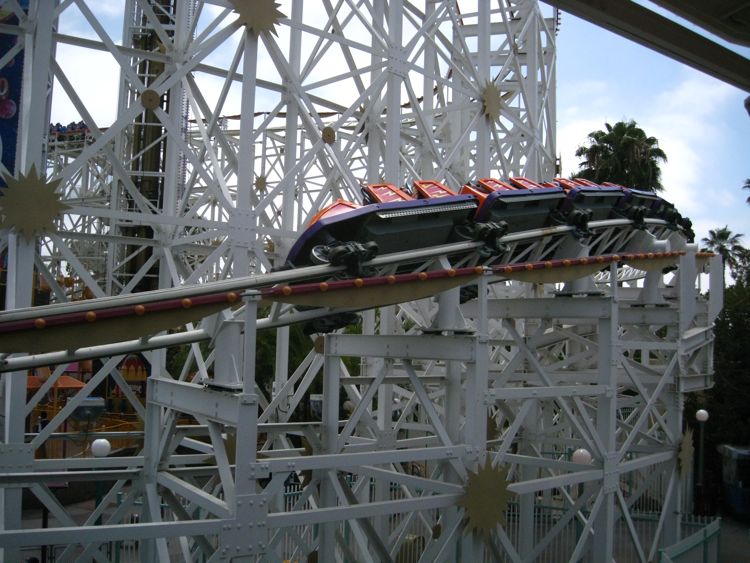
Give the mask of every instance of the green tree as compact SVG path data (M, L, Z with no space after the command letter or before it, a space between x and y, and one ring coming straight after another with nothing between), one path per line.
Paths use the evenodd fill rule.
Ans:
M750 288L750 250L744 247L740 252L737 258L737 265L735 266L734 277L737 283L741 283Z
M719 444L728 444L747 447L750 434L750 401L747 394L750 389L750 350L747 344L750 340L750 287L747 283L750 271L748 262L743 260L737 265L737 282L725 290L724 307L716 321L714 331L714 386L710 389L688 396L685 405L685 420L693 429L697 441L698 427L694 416L697 409L704 408L709 412L710 418L705 424L705 440L704 449L706 497L712 506L721 496L721 459L716 450Z
M734 234L726 227L709 230L708 235L701 240L705 250L719 254L723 259L725 266L729 267L730 271L734 274L740 261L745 258L746 251L740 242L742 234Z
M579 171L574 175L596 182L609 181L640 190L655 191L662 191L660 162L667 162L667 156L659 146L657 139L646 134L633 120L617 122L613 125L605 123L605 130L597 130L588 134L587 145L580 146L575 154L583 159L579 164Z
M743 187L743 189L747 189L750 190L750 178L749 178L745 180ZM750 206L750 196L748 196L746 200L746 201Z

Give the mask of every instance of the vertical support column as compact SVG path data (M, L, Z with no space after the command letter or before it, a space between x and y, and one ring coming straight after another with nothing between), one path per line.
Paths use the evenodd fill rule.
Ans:
M681 256L679 261L678 284L680 311L679 333L678 338L691 326L696 313L696 305L697 297L696 280L697 274L696 257L697 245L693 244L686 245L686 254Z
M8 278L6 308L9 309L31 305L31 294L34 256L36 245L35 238L28 242L23 236L10 233L8 244ZM4 373L0 381L2 388L2 447L22 446L24 442L27 373L24 371ZM22 489L4 485L0 490L0 530L21 529ZM7 561L20 560L19 553L15 548L0 549L0 560ZM2 453L7 456L7 449Z
M267 548L267 525L268 504L262 495L256 495L256 480L259 476L256 454L257 432L258 396L251 391L241 393L238 397L238 419L236 449L235 490L233 510L236 530L249 531L242 539L242 545L248 546L242 555L230 558L232 562L247 563L259 561L255 554L264 554ZM253 368L245 371L245 381L251 390L254 382ZM253 341L252 347L254 351L255 331L252 327L249 340ZM240 545L239 538L235 537L235 542ZM254 365L254 356L251 361Z
M242 380L243 374L243 365L247 365L248 361L244 360L242 329L241 322L224 319L221 323L220 327L214 339L215 345L215 352L213 384L224 389L235 390L240 388L243 384Z
M475 403L469 407L468 400L472 390L467 394L466 405L464 407L464 389L461 381L463 368L460 362L450 360L445 362L445 397L444 401L445 421L445 427L452 444L460 444L463 439L469 440L475 433L472 425L476 426L477 420L470 417L468 412L470 408L476 410ZM460 297L458 289L452 289L437 295L438 310L435 316L434 328L448 334L452 334L455 328ZM474 544L471 534L458 539L456 547L455 557L456 561L478 561L474 556ZM463 485L461 477L446 460L442 466L443 480L452 483ZM469 427L465 427L462 434L461 429L461 418L464 411L466 412L466 423ZM467 380L467 386L473 384ZM476 394L476 387L472 391Z
M460 431L463 396L463 390L461 378L462 372L461 362L451 361L446 361L445 397L445 410L446 428L452 443L459 443L461 439ZM455 307L457 303L456 289L440 294L438 298L439 314L440 322L445 323L452 313L455 319ZM445 331L446 324L439 327ZM450 471L449 467L446 463L446 469Z
M45 170L44 156L45 148L44 141L48 137L49 125L49 105L48 98L51 82L50 59L52 55L53 45L54 10L50 10L46 2L31 0L29 10L29 26L25 38L23 89L21 103L17 162L19 171L26 173L33 164L41 174Z
M45 172L44 153L44 141L48 136L49 119L47 110L50 84L50 62L53 46L53 11L43 2L31 0L28 12L28 25L25 35L20 38L24 41L23 87L20 107L18 149L16 156L16 175L27 174L33 165L41 175ZM29 306L32 302L34 259L37 243L35 237L29 240L20 234L10 232L8 236L8 268L5 308L11 309ZM2 415L3 446L17 445L19 450L23 449L25 426L26 372L13 372L2 376ZM0 491L0 530L21 529L22 488L2 487ZM20 551L14 548L0 549L0 559L7 561L20 560Z
M554 402L544 401L540 406L541 411L540 416L540 428L542 436L547 437L549 429L553 428L555 424ZM546 489L542 493L541 504L549 506L553 501L553 489ZM554 451L555 445L551 443L540 441L539 447L544 451Z
M287 92L284 96L286 100L286 109L287 113L285 134L284 161L283 165L285 174L289 174L296 164L298 159L299 149L297 140L299 133L299 107L294 97ZM276 329L276 354L273 395L277 394L279 390L283 389L288 379L289 367L289 346L290 330L288 325ZM289 71L299 79L301 52L301 27L303 12L303 5L301 0L293 0L292 5L291 19L293 24L290 28ZM289 231L296 231L295 215L297 180L287 182L285 186L281 206L282 228ZM277 242L277 251L279 255L279 261L276 265L281 266L290 246L290 242L284 240ZM289 392L279 404L279 411L288 411Z
M381 136L380 127L373 125L379 121L382 111L383 103L379 95L370 98L369 119L370 123L365 125L367 132L367 181L371 183L378 183L381 178L380 168L384 155L381 154ZM371 63L374 70L370 73L370 83L374 82L381 73L379 66L383 58L378 54L382 48L375 33L371 33L371 46L372 50ZM373 26L377 29L383 27L385 8L385 0L373 0L372 14Z
M724 267L722 257L718 254L709 259L709 290L708 323L710 325L714 322L723 308L724 294L723 277Z
M111 185L108 204L109 210L115 213L123 208L127 209L127 205L124 201L125 189L125 180L127 176L123 171L129 167L124 164L130 160L132 136L128 129L124 129L114 138L114 155L123 161L122 173L117 167L113 167ZM106 295L111 295L116 292L120 243L115 240L111 240L106 243L106 278L104 290ZM122 40L124 45L134 48L134 24L136 16L136 0L125 0L123 8ZM118 90L117 115L122 115L126 112L134 97L129 78L124 70L120 69ZM126 228L125 223L118 219L112 217L107 224L112 233L120 233Z
M478 290L479 314L477 319L475 347L476 345L472 395L467 398L467 405L481 405L478 409L467 408L467 424L469 412L474 412L476 419L469 427L473 429L472 444L479 449L481 458L487 455L487 427L490 401L489 392L490 349L489 342L488 315L487 305L488 297L488 290L487 277L483 275L478 279Z
M251 221L253 233L249 242L232 243L233 271L235 276L249 275L250 269L249 253L251 247L257 245L257 229L258 221L257 212L251 208L253 203L252 192L254 181L255 150L254 135L254 121L257 69L258 39L247 27L244 32L243 78L242 85L239 149L237 163L237 173L238 183L236 205L231 221L236 222Z
M474 450L473 456L477 464L483 464L487 455L487 447L488 381L489 359L489 349L487 333L482 331L482 320L480 319L477 335L473 343L474 347L474 363L467 365L467 372L465 404L464 442ZM479 534L464 534L461 549L462 561L481 561L483 557L483 549L484 543ZM486 287L482 288L480 282L479 299L486 301Z
M462 323L459 309L460 303L460 290L455 288L441 293L437 296L438 310L433 323L433 329L438 331L451 333L456 330L461 330L465 328Z
M323 454L335 454L338 450L340 376L340 360L339 356L329 354L328 347L328 341L326 338L326 345L324 365L323 397L322 434ZM320 525L320 538L318 552L318 561L335 561L335 535L337 522L327 522ZM320 470L320 501L321 507L331 507L336 506L336 494L328 470Z
M266 552L268 537L267 519L268 511L268 503L264 495L257 493L256 480L268 475L267 468L263 468L257 462L257 433L258 399L255 393L255 366L257 342L257 312L258 294L245 295L243 316L244 334L241 342L237 342L237 355L245 360L237 367L241 373L240 380L241 386L237 395L237 417L234 482L232 494L225 494L225 499L234 517L234 522L224 527L219 537L217 555L222 561L227 560L239 563L247 563L267 560L256 556ZM217 458L217 464L227 463L226 457L222 455L222 459ZM220 466L220 470L230 471L229 466Z
M386 181L400 186L402 180L400 171L401 125L401 86L405 76L405 63L401 60L404 56L402 49L402 15L403 7L401 2L389 2L387 8L389 59L386 98L386 132L384 176Z
M447 122L442 127L447 130L448 144L452 146L466 128L473 115L472 110L465 109L453 112L442 118ZM469 163L471 155L471 143L465 143L456 149L457 155L449 164L449 171L457 178L471 178ZM465 74L461 72L453 72L449 78L452 83L454 102L466 104L470 102L469 97L463 92L469 92L472 85L464 78ZM452 28L452 40L454 45L459 45L461 40L460 33L455 24ZM450 65L455 68L462 68L463 63L456 53L452 53ZM455 3L451 9L456 11L459 19L458 7Z
M535 498L536 494L532 492L520 495L519 502L519 553L524 560L529 556L534 547L535 519ZM538 439L539 421L541 414L541 409L538 401L534 401L532 409L526 417L523 427L523 433L519 445L519 454L532 456L536 455L533 447ZM519 467L521 481L532 480L538 478L538 469L529 465L523 465Z
M168 217L174 217L177 213L179 193L184 188L185 176L185 155L181 153L178 143L171 140L166 143L166 153L164 159L164 178L162 202L162 214ZM185 53L191 39L190 32L193 6L191 2L174 2L175 31L173 36L174 48L166 51L171 55ZM178 81L169 89L168 98L169 102L168 111L168 118L172 125L172 131L179 131L183 140L187 140L188 117L188 110L182 81ZM178 273L170 271L170 263L166 258L165 253L172 252L169 246L162 244L154 250L160 254L159 267L159 288L171 287L177 283L173 277ZM179 68L182 63L173 63Z
M17 151L15 171L16 175L27 174L33 165L41 176L45 174L44 141L48 136L49 123L48 110L48 95L50 87L50 60L53 48L53 18L54 12L41 2L32 0L28 12L28 27L25 34L20 39L24 41L23 86L20 102ZM20 234L11 231L8 236L8 272L5 308L9 310L28 306L32 304L33 271L36 239L29 240Z
M284 157L283 168L286 175L297 165L300 151L298 141L300 131L299 118L300 110L297 98L288 91L283 94L285 100L286 110L286 120L284 144ZM301 64L301 48L302 34L300 29L303 17L303 5L302 0L292 0L290 35L288 69L296 77L298 84ZM296 189L298 188L296 178L294 182L289 182L285 184L281 206L282 228L291 231L297 229L294 223L297 200ZM285 255L291 243L285 241L281 249Z
M547 96L546 111L548 111L547 132L546 141L549 147L549 153L554 161L543 160L547 164L541 172L540 180L549 180L550 178L557 177L562 173L560 162L557 156L556 141L556 126L557 122L556 111L557 106L556 101L556 31L547 35L548 44L547 49L551 51L545 59L545 64L547 68L548 83L546 92ZM553 26L556 28L559 9L553 8Z
M539 53L540 31L538 15L534 11L539 9L537 4L533 2L525 2L523 10L525 14L522 20L528 20L525 44L527 73L523 80L526 98L529 127L533 134L533 138L528 140L528 144L525 150L526 156L524 175L536 181L541 180L540 176L542 171L540 166L541 156L540 152L542 143L540 137L539 124L540 118L539 95Z
M244 365L242 383L242 391L245 395L254 393L255 385L255 373L257 342L257 312L259 299L257 295L252 295L245 298L244 324L243 353Z
M377 411L378 441L377 448L382 450L387 449L395 449L395 435L393 431L393 402L394 396L393 385L384 383L378 387L378 407ZM391 335L395 333L395 305L380 308L380 324L379 331L381 335ZM384 502L390 500L390 484L379 478L375 481L374 492L374 498L376 502ZM387 537L389 532L389 516L381 516L374 519L375 529L380 537ZM378 369L390 369L394 360L379 358Z
M667 423L676 442L675 447L675 456L670 465L674 483L665 499L662 510L665 514L663 532L660 541L660 546L667 547L673 545L681 539L681 519L684 485L676 454L679 450L679 442L682 435L684 404L684 396L679 384L676 384L677 391L664 393L665 400L667 400L670 407L666 413Z
M161 522L160 499L157 488L158 471L161 454L160 447L162 427L162 407L153 401L153 387L150 382L162 376L158 374L151 376L147 382L146 405L146 414L144 422L144 457L142 474L143 486L143 506L142 515L144 522ZM169 561L165 538L143 540L141 557L146 561Z
M371 377L378 372L378 366L382 364L383 359L368 356L361 359L360 375L364 377ZM370 310L362 312L362 336L370 336L375 334L376 326L376 310ZM360 487L359 502L370 502L370 487Z
M597 398L597 410L596 429L602 445L601 460L603 472L603 484L600 493L603 498L593 526L593 560L605 562L612 559L614 543L615 509L615 494L619 486L619 473L616 466L619 462L615 439L617 399L616 386L616 375L619 353L619 345L618 336L619 318L616 263L610 266L611 291L609 316L599 319L598 324L598 367L599 373L597 383L607 388L606 392Z
M257 489L256 480L257 476L252 470L248 471L257 461L258 429L258 400L255 394L256 382L257 326L258 303L260 299L258 294L245 297L243 354L242 394L238 411L235 481L235 498L239 500L255 493ZM242 512L238 503L236 512L240 518ZM266 513L266 508L260 511ZM260 548L266 547L261 544Z
M478 39L477 70L478 86L481 92L492 80L490 68L491 13L489 0L481 0L478 4ZM478 120L477 132L476 177L480 178L488 176L490 172L490 121L492 117L484 115Z
M437 62L437 56L436 51L432 42L426 42L424 49L424 70L422 89L423 93L422 112L425 131L424 134L430 138L434 138L434 116L433 114L435 98L433 93L435 85L435 81L433 77ZM434 158L431 143L423 142L420 146L420 171L422 178L432 178L434 175ZM428 20L435 11L436 0L427 0L425 7L425 12L424 21Z

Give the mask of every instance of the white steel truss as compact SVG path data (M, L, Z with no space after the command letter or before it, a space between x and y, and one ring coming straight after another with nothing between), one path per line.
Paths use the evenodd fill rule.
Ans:
M256 387L256 334L272 323L258 311L258 300L274 293L248 291L240 308L214 328L191 332L193 342L213 337L216 354L227 353L230 359L208 356L212 375L150 375L145 409L130 395L144 419L143 431L99 433L95 435L144 444L135 456L33 459L34 451L62 439L75 439L76 432L59 432L59 426L108 375L124 385L119 356L110 357L46 427L30 434L28 447L5 445L4 487L27 487L47 508L61 528L1 532L0 540L7 548L62 544L60 558L102 558L124 539L140 541L136 556L146 560L222 560L234 557L269 560L317 557L326 560L485 560L532 561L537 559L646 561L679 537L682 512L689 510L689 458L683 458L682 402L684 394L711 385L711 326L721 302L701 298L696 288L699 256L690 247L680 260L674 287L651 288L601 282L588 294L566 295L554 284L509 282L498 269L479 277L477 298L457 307L458 288L400 309L382 307L377 316L365 312L362 334L330 334L322 337L283 386L269 399ZM487 535L470 532L470 522L483 517L481 509L465 503L472 477L489 463L502 477L499 487L488 492L507 502L503 524L494 523ZM113 482L80 527L49 487L63 478L70 482L95 479ZM48 363L48 355L6 358L7 371ZM581 447L591 453L592 462L585 466L570 456ZM713 258L712 288L720 281L721 261ZM38 405L41 389L24 408L30 414ZM174 343L155 336L148 349ZM646 255L622 258L648 267ZM318 389L321 411L309 410ZM60 368L47 381L48 388L63 374ZM616 274L620 262L612 260L609 274ZM200 287L185 292L198 300ZM411 322L395 322L406 312Z
M101 3L79 0L59 2L0 0L20 21L0 28L23 39L26 74L15 175L37 168L60 182L61 201L68 206L53 230L30 241L13 231L1 230L0 250L8 256L7 310L32 304L32 288L47 288L53 303L132 294L186 284L184 300L215 286L243 294L241 307L223 310L173 332L100 345L82 339L66 351L3 358L4 428L0 546L9 560L35 545L61 545L58 560L107 560L128 541L140 560L292 560L317 557L319 561L533 561L545 557L649 560L657 548L678 539L683 486L675 461L682 440L681 393L710 386L711 324L720 306L696 295L697 259L693 248L681 259L674 290L664 289L660 275L636 271L631 289L613 282L626 265L566 287L571 296L552 296L560 287L507 280L485 269L478 283L478 299L459 306L458 289L407 304L361 312L361 334L322 335L298 366L291 365L288 324L331 312L265 304L244 277L282 266L292 242L316 212L338 197L358 201L361 181L402 184L428 176L455 187L476 177L522 175L541 181L555 176L554 55L556 16L545 17L535 1L315 2L265 3L264 17L247 24L250 2L126 0L114 16ZM645 234L624 222L601 225L588 245L575 242L565 231L509 238L502 263L515 264L620 251L685 249L660 223ZM487 460L508 472L506 523L486 538L468 532L461 500L470 477ZM116 390L133 424L95 433L67 421L106 385ZM87 381L44 427L27 428L71 361L96 358ZM82 520L53 491L58 481L109 483ZM101 459L55 455L57 445L96 437L136 447ZM256 385L256 331L278 328L272 389ZM21 490L29 490L52 516L52 528L21 530ZM74 134L49 129L50 85L53 105L60 97L86 126ZM415 271L482 266L484 258L471 253L458 261L436 250ZM150 367L145 404L137 394L126 360L140 352ZM51 376L25 398L27 369L51 364ZM645 534L633 523L644 506L661 511L656 528ZM97 89L113 92L111 118L100 119L94 111ZM76 54L101 65L84 78L65 62ZM570 453L581 446L592 453L591 467L570 462ZM186 357L177 369L166 365L177 345ZM265 278L292 284L294 274L280 272ZM111 91L100 79L116 75ZM383 259L381 274L396 271Z

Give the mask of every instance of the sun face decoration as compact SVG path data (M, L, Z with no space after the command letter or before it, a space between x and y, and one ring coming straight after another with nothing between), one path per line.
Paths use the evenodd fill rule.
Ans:
M507 489L507 469L499 466L493 466L489 456L485 463L476 473L468 470L468 479L464 488L464 494L457 503L465 509L465 519L469 530L481 532L484 536L488 536L495 530L496 525L506 525L506 513L511 494Z
M46 182L45 178L38 175L34 165L26 175L20 173L17 178L3 176L8 187L0 188L0 229L9 229L14 230L29 241L45 232L51 232L55 230L54 220L69 206L61 202L56 190L61 180Z
M275 27L281 19L287 17L278 9L280 4L274 0L229 0L239 15L238 22L247 26L252 32L256 38L263 32L266 31L276 34Z

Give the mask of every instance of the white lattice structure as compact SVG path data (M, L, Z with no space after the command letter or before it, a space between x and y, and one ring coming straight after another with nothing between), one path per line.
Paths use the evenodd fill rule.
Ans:
M59 307L71 324L64 345L45 344L53 324L37 323L39 342L3 355L4 430L0 545L9 561L26 549L63 544L57 560L108 560L104 551L139 541L132 557L149 560L479 561L578 560L648 560L679 537L684 483L676 461L682 438L682 393L710 385L711 325L720 307L720 291L708 303L695 292L696 275L706 260L658 221L639 231L626 220L603 222L584 245L565 228L508 239L500 262L515 265L620 252L656 252L656 271L631 270L626 283L611 284L630 262L610 256L610 275L593 280L586 269L554 279L513 277L470 253L458 259L436 248L409 259L422 274L478 267L478 299L460 305L458 288L409 303L361 312L361 333L321 336L299 366L289 365L289 323L327 314L328 309L291 307L267 292L269 285L303 283L336 273L333 267L268 273L282 264L294 239L316 212L336 198L359 200L361 181L403 184L428 176L455 187L478 177L520 175L543 181L554 176L554 14L545 18L536 2L358 2L282 3L280 16L270 2L234 3L130 0L114 16L99 3L79 0L49 6L38 0L24 13L16 1L0 2L22 22L0 28L23 39L25 76L16 172L35 166L61 182L61 199L69 206L52 231L29 241L12 229L0 231L9 262L5 320L26 323L33 287L49 286L53 302L102 297ZM135 421L128 433L112 430L95 435L138 445L134 456L116 453L106 458L41 456L61 440L81 439L80 426L65 434L63 423L104 385L117 390ZM485 517L459 504L471 477L487 459L508 471L508 483L490 492L511 497L505 526L493 526L488 538L470 533L465 523ZM79 78L56 54L76 52L118 69L116 110L111 122L98 123L89 108L101 84L95 73ZM70 362L97 359L90 379L43 428L34 428L43 398ZM53 482L114 481L81 525L51 491ZM55 79L51 95L67 98L89 131L76 137L49 132L49 77ZM277 328L273 390L256 386L256 331ZM52 514L53 530L21 530L21 489L28 489ZM218 294L223 304L194 318L150 317L151 304L175 298L186 309ZM144 404L134 391L122 359L143 352L151 370ZM664 286L659 255L681 252L673 289ZM642 506L662 511L656 529L642 534L633 521ZM52 376L26 398L26 370L51 365ZM179 372L166 369L167 348L181 346L188 356ZM398 259L386 256L374 260L378 276L395 275ZM591 467L569 461L570 454L581 447L593 454ZM106 316L127 307L136 313L107 325ZM319 418L305 410L315 395L323 395ZM557 296L554 282L570 281L571 297ZM654 257L629 255L635 269Z

